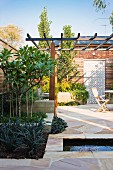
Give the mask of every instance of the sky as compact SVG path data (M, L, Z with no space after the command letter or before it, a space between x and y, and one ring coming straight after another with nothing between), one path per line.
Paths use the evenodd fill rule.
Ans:
M54 37L60 37L61 35L62 29L64 25L71 25L72 27L72 32L76 34L75 35L76 37L79 32L82 36L93 36L96 31L99 36L104 35L108 35L108 36L112 33L112 29L108 19L113 9L113 0L106 0L111 2L110 3L106 9L105 11L101 11L97 12L93 5L93 0L0 0L0 27L5 26L12 24L17 26L23 30L23 38L24 42L26 37L27 39L27 33L28 33L33 37L39 37L37 25L41 22L39 17L45 6L48 12L48 19L52 21L50 34ZM25 44L27 43L29 42L25 42Z

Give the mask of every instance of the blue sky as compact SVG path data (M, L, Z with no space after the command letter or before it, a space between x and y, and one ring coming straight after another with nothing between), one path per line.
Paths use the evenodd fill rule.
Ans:
M51 28L51 35L54 37L60 37L62 30L63 26L66 25L70 25L72 26L72 30L75 34L76 36L80 31L81 35L94 35L95 31L99 35L110 35L112 31L111 26L108 19L111 14L111 12L113 9L113 0L108 0L110 1L110 5L108 7L105 11L106 12L99 11L101 12L96 12L95 8L93 6L93 0L40 0L0 0L0 26L5 26L11 24L13 24L17 26L23 30L23 39L27 38L26 37L27 32L28 33L33 37L39 37L38 32L37 25L38 25L40 21L39 17L42 11L43 11L44 5L47 9L48 13L48 19L52 21Z

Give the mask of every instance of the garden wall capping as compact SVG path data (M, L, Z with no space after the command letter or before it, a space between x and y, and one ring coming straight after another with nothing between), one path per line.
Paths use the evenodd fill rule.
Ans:
M54 113L54 100L36 100L33 105L33 112L37 112L50 113ZM25 112L26 112L26 105L23 105L22 107L22 111ZM29 107L29 113L30 111L30 105Z

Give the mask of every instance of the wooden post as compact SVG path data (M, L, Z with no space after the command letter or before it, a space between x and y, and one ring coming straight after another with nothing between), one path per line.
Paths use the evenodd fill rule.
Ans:
M49 100L54 100L54 116L58 115L57 114L56 112L57 102L57 96L56 91L57 77L57 69L55 66L53 75L50 76L50 83L49 96ZM57 54L55 50L55 45L52 41L51 46L51 51L50 52L52 59L56 59L57 58Z

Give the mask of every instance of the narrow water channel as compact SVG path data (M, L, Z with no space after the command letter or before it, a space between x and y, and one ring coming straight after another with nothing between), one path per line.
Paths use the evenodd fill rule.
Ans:
M102 151L113 151L113 139L64 139L63 142L63 151L72 151L85 152Z

